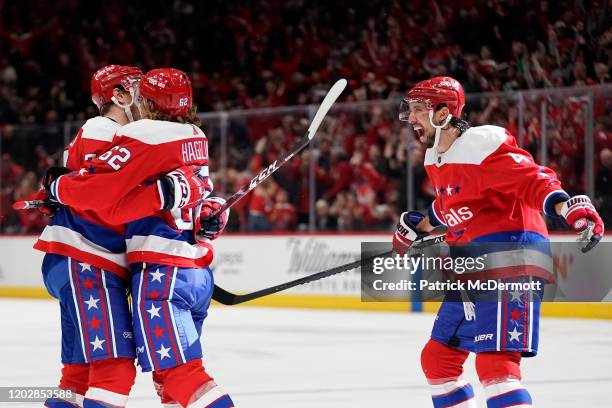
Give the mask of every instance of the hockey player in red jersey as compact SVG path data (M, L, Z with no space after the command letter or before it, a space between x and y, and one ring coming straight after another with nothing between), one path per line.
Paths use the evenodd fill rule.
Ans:
M461 244L482 245L497 248L490 243L510 244L514 252L507 249L487 253L490 263L485 273L498 279L533 279L546 278L546 267L541 263L550 257L543 248L548 248L548 233L542 214L552 217L561 217L583 238L583 253L594 247L604 235L604 225L589 198L583 195L571 197L565 192L553 171L535 163L530 154L518 147L514 138L507 130L496 126L471 127L460 116L465 103L462 86L451 77L436 77L417 83L407 94L400 105L400 120L410 122L419 141L427 147L424 166L437 194L426 216L414 210L401 215L393 241L395 251L404 254L413 241L439 226L446 226L446 239L452 250ZM476 407L472 386L462 379L463 365L470 351L476 353L476 370L487 395L487 407L532 407L531 395L521 385L520 358L536 356L538 348L538 328L541 292L495 293L495 301L479 302L459 296L454 298L448 294L439 311L429 340L422 351L421 360L423 370L431 389L434 407ZM513 255L526 253L527 248L533 256Z
M42 211L53 216L34 247L46 253L43 264L43 278L49 293L60 301L62 328L62 361L63 365L60 387L77 393L76 405L62 400L46 400L45 405L50 408L82 406L87 407L109 405L124 406L135 377L134 361L135 353L130 311L128 307L126 291L129 281L125 251L125 226L111 225L96 212L77 210L58 206L56 202L47 199L47 205ZM64 168L55 168L50 171L46 180L69 170L77 170L108 149L117 130L123 125L140 118L138 86L143 72L134 67L111 65L99 69L91 78L91 98L100 110L100 115L87 121L64 152ZM165 201L155 192L141 189L123 199L128 204L148 203L134 208L141 217L153 214L151 209ZM45 192L41 192L39 198L44 199Z
M62 330L62 359L63 366L60 387L74 392L77 396L76 405L60 400L46 400L45 406L51 408L83 406L85 396L123 406L128 395L135 378L134 360L135 356L130 316L126 293L127 263L125 259L124 229L106 224L93 212L72 210L50 201L44 212L56 212L36 243L35 248L46 253L42 267L44 281L49 293L60 301ZM139 119L139 113L136 107L137 87L143 72L136 68L112 65L101 68L91 77L91 96L101 115L87 121L64 153L64 165L71 170L79 169L91 159L107 149L117 129L134 118ZM55 176L51 170L49 177Z
M169 406L224 408L233 406L230 397L220 389L202 366L202 352L199 338L213 291L213 277L209 267L214 252L210 241L220 234L227 220L227 213L213 219L207 217L224 202L216 197L204 200L201 208L179 209L172 211L159 211L152 216L138 219L127 224L126 233L126 251L131 273L133 308L133 322L138 361L143 371L151 371L163 403ZM63 175L54 180L50 187L53 198L62 204L81 210L96 210L112 215L123 211L120 207L126 192L143 185L150 190L163 192L166 188L164 183L146 183L158 178L170 169L186 165L198 168L195 172L207 181L205 194L212 192L212 183L208 177L208 155L207 140L201 129L193 106L191 85L186 74L174 69L165 68L149 71L142 79L140 89L143 100L144 119L121 128L117 133L113 145L106 153L91 161L89 166L69 175ZM159 197L169 196L160 192Z

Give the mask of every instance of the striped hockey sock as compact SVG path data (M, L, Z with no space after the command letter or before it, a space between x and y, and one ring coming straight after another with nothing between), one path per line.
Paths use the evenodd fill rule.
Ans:
M99 388L90 387L87 392L85 398L83 405L83 408L116 408L123 407L127 404L128 396Z
M508 407L517 408L523 408L532 407L532 400L528 391L524 389L518 379L507 379L503 382L486 385L485 390L487 397L487 408L504 408Z
M187 408L233 408L234 404L230 397L217 385L212 381L202 385L194 394L188 403Z
M69 402L64 400L58 399L47 399L44 403L44 407L47 408L79 408L83 406L75 402Z
M476 408L477 406L475 401L473 388L470 384L460 378L459 379L440 384L434 385L430 384L433 404L435 408Z

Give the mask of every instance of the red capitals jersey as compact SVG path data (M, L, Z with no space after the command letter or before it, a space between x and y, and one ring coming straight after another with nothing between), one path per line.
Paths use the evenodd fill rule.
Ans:
M435 226L443 224L447 227L446 239L451 245L455 243L548 242L548 233L542 213L555 217L554 204L561 199L570 199L552 170L536 164L530 154L517 146L515 138L505 129L497 126L480 126L470 128L457 138L446 152L439 154L433 149L427 149L425 157L425 169L436 191L436 198L429 208L430 223ZM550 256L537 253L529 260L540 266L548 265ZM509 259L507 252L497 266L501 265Z
M433 149L428 149L425 156L425 168L429 177L435 188L436 198L430 207L430 220L433 226L443 224L448 227L447 242L469 242L489 235L503 232L530 231L547 237L548 233L541 213L555 216L552 206L555 197L561 195L568 198L554 172L550 169L536 164L530 154L517 146L515 138L504 128L493 126L471 127L459 137L455 141L445 153L439 154Z
M124 239L125 229L123 225L113 226L101 219L97 213L87 210L81 211L63 206L50 221L35 244L33 248L46 252L74 258L99 268L108 270L123 277L127 277L127 261L125 255L125 244ZM75 138L64 151L64 165L72 170L77 170L86 165L88 161L107 150L116 132L121 127L118 123L106 117L98 116L87 121L82 127Z
M87 121L79 131L73 141L68 145L64 151L64 166L73 170L77 170L84 166L86 162L91 160L107 150L111 144L115 134L121 125L109 118L101 116L97 116Z
M212 247L208 244L198 245L193 236L193 209L171 212L161 211L160 197L155 180L172 170L185 165L197 165L202 167L201 174L208 179L207 193L212 192L212 183L208 178L208 158L207 137L196 125L144 119L124 126L116 134L112 147L79 171L59 177L51 186L54 195L61 203L79 210L96 210L101 217L114 222L136 220L127 224L125 236L128 263L147 262L186 267L204 267L209 265L212 259ZM141 218L141 205L150 208L157 206L153 215ZM133 191L140 192L134 196Z
M161 200L156 190L142 187L134 190L120 200L121 204L102 211L62 207L51 220L33 247L47 253L52 253L74 258L99 268L110 271L127 279L127 266L125 238L126 229L123 224L134 216L143 217L154 214L161 205ZM84 166L91 169L91 160L108 149L121 126L116 122L106 117L98 116L87 121L82 127L75 138L64 151L64 166L76 171Z

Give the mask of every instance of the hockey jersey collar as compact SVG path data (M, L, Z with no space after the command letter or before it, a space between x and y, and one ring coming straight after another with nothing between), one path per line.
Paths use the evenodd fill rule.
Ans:
M440 167L445 164L466 164L479 165L505 142L507 138L506 130L500 127L487 125L469 128L458 138L454 141L446 152L442 153L438 153L435 149L431 148L427 149L425 154L424 165L429 166L433 165Z

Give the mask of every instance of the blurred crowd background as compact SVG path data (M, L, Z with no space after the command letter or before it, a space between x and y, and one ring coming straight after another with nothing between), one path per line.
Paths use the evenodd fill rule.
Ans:
M348 78L349 87L316 139L316 143L234 209L229 229L239 231L343 231L390 230L408 205L423 210L434 196L422 167L423 152L406 125L397 121L397 106L404 92L417 81L443 73L461 80L468 97L465 115L472 125L493 124L507 127L536 159L556 170L569 193L583 193L593 184L596 203L609 229L612 225L612 90L609 71L612 64L612 1L445 0L431 1L278 1L214 1L82 2L71 0L53 3L41 1L21 2L0 0L0 137L1 162L0 231L6 233L30 233L39 231L47 220L35 211L14 212L9 205L15 200L26 199L36 191L45 168L60 162L62 150L84 120L97 114L89 94L90 75L99 67L108 64L138 65L144 70L161 66L174 66L191 74L195 101L203 115L203 129L210 138L211 166L218 193L228 195L292 145L303 134L317 105L336 78ZM551 228L564 227L552 221Z

